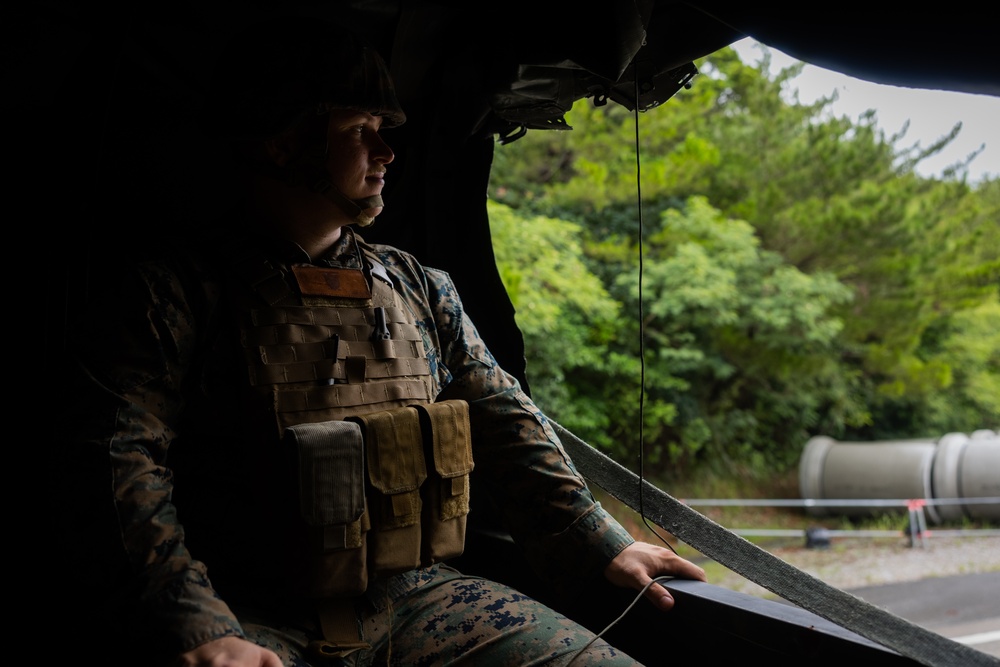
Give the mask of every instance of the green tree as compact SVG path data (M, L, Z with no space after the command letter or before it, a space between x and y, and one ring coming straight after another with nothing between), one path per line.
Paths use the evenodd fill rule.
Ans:
M599 379L615 362L609 358L608 344L617 327L620 305L610 297L599 279L589 271L583 257L580 227L570 222L534 215L522 216L508 206L490 201L488 209L497 262L502 279L516 311L516 320L525 340L526 358L534 399L549 415L574 432L588 435L595 442L610 448L612 444L606 435L612 407L598 400L589 384L578 381L581 374Z
M807 275L784 262L778 254L763 249L750 224L725 217L703 198L691 198L683 210L667 209L645 248L644 270L620 274L613 292L634 313L642 306L648 399L653 406L673 405L674 418L647 429L650 460L673 464L716 460L784 467L795 457L788 443L803 442L814 429L830 425L832 415L839 422L864 420L864 408L852 402L850 383L840 374L836 342L843 323L829 312L850 299L850 292L830 274Z
M642 428L651 459L678 463L740 456L779 465L793 460L808 434L822 432L838 437L873 438L933 435L935 429L970 430L993 418L982 399L998 381L994 357L984 351L993 340L975 317L990 315L1000 281L1000 185L995 179L973 188L961 180L961 168L945 180L918 177L912 167L947 144L959 128L926 150L902 146L906 129L888 138L878 130L873 112L853 121L829 114L829 98L807 106L787 99L799 67L774 73L742 63L733 51L725 48L698 63L701 73L692 89L650 112L634 115L623 108L579 102L567 115L572 131L534 133L497 151L490 195L524 212L577 222L586 261L625 314L603 339L609 348L598 365L579 366L562 376L566 398L588 397L587 411L600 414L616 447L635 440L639 420L634 373L646 372ZM646 334L645 367L635 369L640 331ZM639 280L639 242L645 250L642 284Z

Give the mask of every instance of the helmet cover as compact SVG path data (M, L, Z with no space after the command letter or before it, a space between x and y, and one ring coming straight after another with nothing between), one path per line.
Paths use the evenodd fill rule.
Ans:
M310 17L288 17L255 25L237 34L221 54L207 100L206 119L211 133L235 139L262 140L277 136L311 114L321 114L335 108L363 111L383 118L383 127L395 127L405 122L405 115L397 99L388 68L379 53L358 35L344 26Z

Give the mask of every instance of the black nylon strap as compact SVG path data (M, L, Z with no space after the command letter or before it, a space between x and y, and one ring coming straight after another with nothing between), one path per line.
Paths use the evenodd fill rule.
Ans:
M786 600L929 667L1000 666L1000 660L921 627L807 574L716 523L642 479L642 509L648 519L698 551ZM640 478L554 422L554 427L575 466L589 480L635 511L639 511Z

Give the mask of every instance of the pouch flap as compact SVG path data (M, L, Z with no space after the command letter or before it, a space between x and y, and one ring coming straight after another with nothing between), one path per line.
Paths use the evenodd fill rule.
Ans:
M449 400L416 407L422 412L425 423L425 429L430 435L435 470L443 479L468 475L474 468L472 453L468 403L462 400Z
M364 489L364 445L360 427L355 423L342 420L294 425L285 429L284 438L295 449L298 461L300 508L303 519L311 526L325 526L354 522L361 518L365 508Z
M416 491L427 477L418 412L411 406L348 418L360 424L367 454L369 480L374 488L387 495Z

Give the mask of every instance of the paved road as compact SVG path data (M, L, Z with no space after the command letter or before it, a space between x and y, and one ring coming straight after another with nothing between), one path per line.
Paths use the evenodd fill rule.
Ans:
M883 608L922 627L965 644L990 655L1000 657L1000 572L981 573L930 578L913 582L890 584L855 589L848 591L876 606Z

